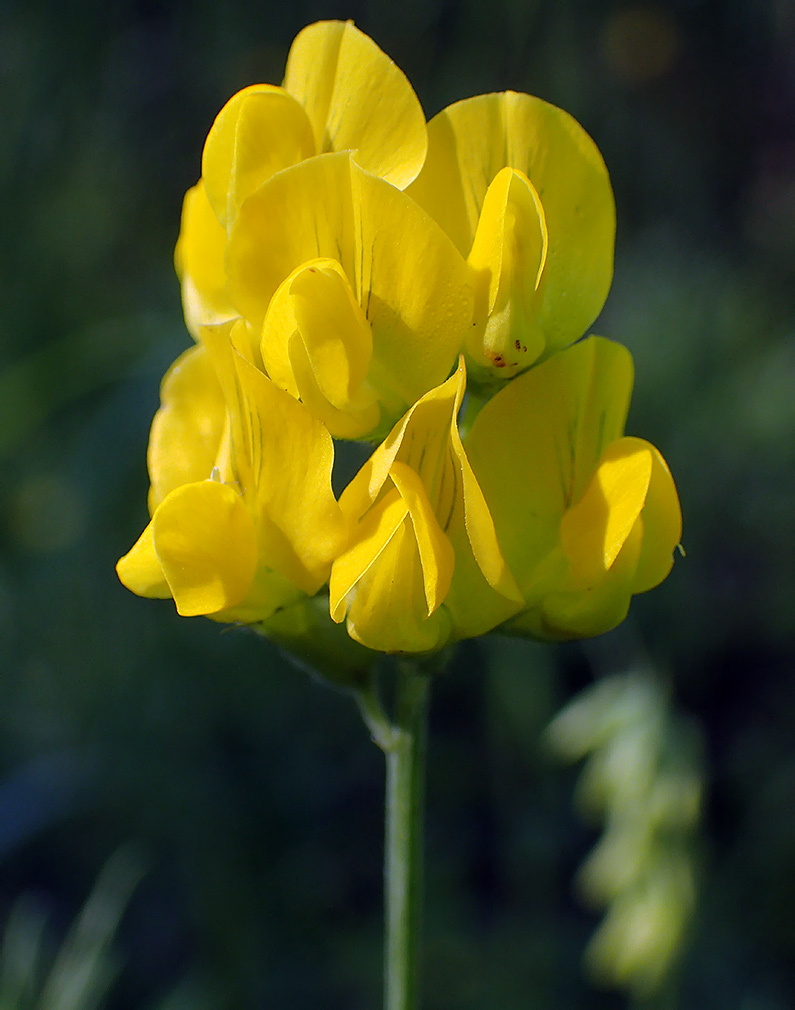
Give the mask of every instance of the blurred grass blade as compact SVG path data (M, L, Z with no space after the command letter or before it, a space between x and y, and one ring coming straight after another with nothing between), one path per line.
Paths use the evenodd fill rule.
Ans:
M0 1010L24 1010L35 1005L36 988L42 955L43 937L46 916L31 896L25 895L14 904L9 914L5 929L0 956Z
M38 1010L97 1010L118 973L119 966L110 948L120 921L132 893L144 874L143 861L132 846L124 846L111 856L103 868L95 886L74 924L67 935L56 958L38 1004Z

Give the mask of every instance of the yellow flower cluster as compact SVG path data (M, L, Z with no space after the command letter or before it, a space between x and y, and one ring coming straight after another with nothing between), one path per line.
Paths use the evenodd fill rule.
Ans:
M610 629L625 617L631 596L657 585L669 572L682 525L676 490L665 462L653 445L623 434L632 383L632 359L624 347L599 337L581 339L602 308L612 277L615 214L608 174L595 144L568 114L536 98L511 92L469 98L444 110L427 124L412 86L392 61L351 23L321 22L303 29L290 49L283 86L253 85L234 96L217 116L204 147L201 181L186 194L176 257L186 321L197 343L177 360L165 377L148 449L151 522L117 569L123 584L140 595L174 599L178 613L257 625L283 639L328 635L332 620L363 646L384 652L425 653L499 627L552 640L588 636ZM338 499L331 488L336 438L376 446Z

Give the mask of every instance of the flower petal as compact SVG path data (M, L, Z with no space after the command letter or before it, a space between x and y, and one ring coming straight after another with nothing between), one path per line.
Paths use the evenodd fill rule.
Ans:
M348 598L358 582L377 560L396 533L408 513L408 506L399 493L394 492L381 501L378 508L371 510L362 521L356 531L352 546L334 561L329 585L330 611L333 620L338 623L344 619L348 605Z
M423 564L406 502L394 489L386 495L365 517L355 534L353 546L334 563L330 584L330 603L332 619L340 622L347 612L348 633L363 645L384 652L424 652L439 648L447 641L451 632L451 622L444 608L440 607L429 616Z
M592 140L572 117L558 108L529 95L508 92L478 96L447 107L428 124L429 148L423 170L408 192L435 217L465 256L469 255L488 186L505 165L523 171L542 199L549 238L544 294L538 306L538 322L550 348L560 348L581 336L601 311L612 279L615 212L613 197L605 164Z
M149 497L150 513L154 511L167 494L182 484L208 479L216 462L225 424L226 408L222 391L212 363L204 347L198 345L184 352L169 369L161 385L161 405L152 422L147 458L151 484Z
M675 485L669 469L659 451L654 446L648 445L652 458L652 473L642 515L643 531L643 540L632 589L633 593L645 592L659 584L669 574L673 561L673 553L681 538L682 528L681 510Z
M204 182L200 181L186 192L183 204L180 232L174 255L176 271L180 279L184 314L188 331L197 339L200 326L230 319L237 315L228 292L224 260L227 238L225 229L219 222L207 198Z
M612 566L640 515L645 504L652 473L652 454L650 445L638 439L624 437L612 443L603 456L583 496L563 516L560 528L561 543L569 561L574 580L584 586L591 586L600 581Z
M506 384L481 410L463 444L492 516L502 552L525 597L536 579L538 565L557 544L561 519L566 510L582 496L606 447L622 435L632 386L632 359L624 346L593 336L552 357Z
M373 358L370 382L382 397L403 401L395 417L450 374L472 317L473 295L468 267L447 236L425 212L398 190L356 168L352 166L356 244L354 262L356 266L355 285L373 333Z
M356 300L340 264L327 258L312 260L293 271L277 290L269 305L262 330L261 353L266 370L277 385L300 398L313 414L324 421L334 437L355 438L374 429L381 411L364 383L372 353L372 337L369 324Z
M230 233L226 262L230 293L241 314L256 328L260 328L271 298L279 286L294 270L313 258L326 257L338 260L349 279L354 276L354 248L350 154L345 152L312 158L274 176L249 197L241 208Z
M338 262L372 331L372 355L366 380L382 409L381 427L385 430L413 402L449 375L472 315L472 292L467 264L434 221L401 191L351 165L349 154L331 154L315 158L275 176L244 203L230 237L227 264L233 296L250 324L261 325L269 304L283 280L311 260L322 256ZM282 314L281 302L273 307L274 314ZM289 383L281 376L278 383L289 389Z
M641 523L635 523L613 563L602 579L593 587L570 589L563 584L562 588L554 588L545 594L537 611L528 611L526 629L541 637L562 640L590 637L607 632L622 622L627 614L631 598L633 573L637 567L643 533ZM517 630L521 627L523 615L515 622L510 623Z
M253 519L241 498L231 487L216 481L207 480L182 486L171 493L159 506L152 520L154 547L180 615L184 616L207 615L231 608L243 601L251 586L257 566L257 534Z
M264 563L278 570L307 593L315 593L327 579L332 559L343 549L348 527L332 492L333 443L327 430L304 406L278 387L234 348L235 326L204 329L203 335L212 356L228 403L231 437L230 468L223 478L235 482L257 519L260 539L259 550Z
M468 351L478 365L497 367L507 379L531 365L546 350L545 334L537 327L535 305L546 261L548 238L543 208L533 185L522 172L506 167L499 172L487 190L468 262L477 275L475 314L476 328L468 330L466 343Z
M364 169L402 189L416 177L423 163L427 146L425 118L418 100L407 78L376 44L350 22L326 21L310 25L298 34L288 56L284 82L285 89L302 103L313 127L317 152L352 150L357 163Z
M455 556L452 545L438 523L419 477L411 468L399 462L394 462L390 470L390 476L407 506L420 557L428 616L437 610L449 591L455 564Z
M370 326L354 296L345 274L335 261L325 260L315 266L311 265L294 275L290 288L297 327L319 386L332 405L344 410L355 397L366 377L372 354L372 337Z
M246 198L275 173L314 155L316 151L312 128L300 103L282 88L265 84L258 84L247 87L233 96L224 106L216 118L205 142L202 159L202 173L209 201L219 222L228 230L240 206Z
M138 540L127 554L120 559L116 566L117 575L124 586L139 596L162 599L171 598L171 592L164 576L162 567L155 551L152 533L154 524L150 521Z

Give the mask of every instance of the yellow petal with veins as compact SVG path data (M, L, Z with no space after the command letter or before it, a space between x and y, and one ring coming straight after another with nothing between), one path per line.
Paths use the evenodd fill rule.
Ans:
M465 256L469 256L488 187L505 166L520 170L532 183L542 202L548 235L548 244L543 291L533 312L548 349L560 349L580 337L594 321L605 301L612 280L615 225L615 205L607 171L598 149L582 127L566 112L530 95L507 92L477 96L451 105L436 116L428 125L429 149L422 171L408 191L434 217Z
M393 492L365 516L356 532L353 545L334 562L329 587L330 613L333 620L339 624L345 617L349 595L363 576L377 560L399 528L408 513L408 507L405 501L397 492Z
M292 396L280 389L237 350L233 342L241 324L228 327L205 328L202 335L215 365L228 405L230 437L229 472L223 472L224 479L236 484L258 524L263 560L309 593L315 593L327 579L331 562L343 547L348 528L332 492L331 477L334 455L332 439L323 424Z
M202 159L202 174L209 201L220 223L227 229L231 226L240 206L246 198L275 173L314 155L316 151L311 125L300 103L280 87L264 84L248 86L233 96L218 114L205 142Z
M281 283L296 269L312 259L322 257L337 260L349 278L354 276L354 226L351 200L350 153L342 152L312 158L274 176L250 197L240 209L230 233L226 261L230 295L241 314L256 328L260 328L271 299Z
M402 189L414 179L422 166L427 147L425 119L421 106L408 80L395 64L373 41L350 22L326 21L310 25L298 34L289 52L283 87L301 102L312 124L317 152L353 150L356 162L367 171Z
M606 447L623 433L632 382L632 358L623 346L594 336L555 355L509 382L482 408L465 440L466 451L491 513L504 557L524 594L535 582L537 567L558 542L561 519L568 508L582 496Z

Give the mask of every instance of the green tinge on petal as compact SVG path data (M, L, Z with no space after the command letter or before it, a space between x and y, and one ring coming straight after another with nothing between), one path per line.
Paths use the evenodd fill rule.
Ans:
M463 444L495 525L502 553L524 595L534 582L538 566L558 542L561 519L569 507L581 497L606 447L622 435L632 382L631 357L622 346L600 338L588 338L513 379L483 406Z
M496 369L500 377L509 378L533 363L545 350L545 339L535 320L537 297L546 261L548 238L543 208L535 188L522 171L505 167L498 173L487 190L468 261L476 276L475 329L467 332L467 348L477 364Z
M292 605L283 606L262 622L257 629L285 651L290 661L316 676L321 676L340 686L346 687L365 686L369 681L373 660L373 653L351 638L346 629L330 619L328 598L323 593L310 598L305 597Z
M181 485L209 478L216 461L224 429L226 409L223 394L211 361L204 347L198 345L184 352L174 363L164 377L161 387L161 405L152 422L147 457L151 484L149 498L150 513L173 490Z
M283 87L302 104L312 125L317 152L350 150L361 167L402 189L416 177L422 166L427 147L425 118L418 100L407 78L376 44L350 22L328 21L310 25L298 34L289 52Z
M171 592L164 576L162 567L155 551L152 533L154 525L150 521L130 551L119 560L116 566L117 575L124 586L131 591L143 597L166 599L171 597Z
M424 589L428 616L436 611L445 598L449 589L455 565L455 557L452 545L440 526L421 481L415 472L403 463L395 462L390 469L390 476L407 506L419 552L422 569Z
M257 534L251 514L235 490L220 482L208 480L183 486L172 492L159 506L152 520L154 547L180 615L185 616L207 615L231 608L242 602L251 587L257 565Z
M520 617L515 624L518 630L524 618L528 630L540 637L561 640L591 637L610 631L623 621L628 611L632 593L632 579L638 563L642 537L642 523L636 522L613 563L600 582L590 587L572 589L564 586L545 595L537 611Z
M515 603L523 603L523 596L510 569L507 564L499 543L490 510L476 477L467 458L462 452L460 462L463 487L464 524L471 551L481 573L488 585L508 601Z
M523 171L535 188L543 205L549 241L542 295L535 306L536 319L549 350L564 347L582 335L596 318L604 303L612 279L615 226L615 208L607 171L597 148L579 124L565 112L533 96L510 92L478 96L447 107L428 124L429 147L423 170L408 192L438 221L465 257L470 254L487 188L505 166Z
M348 277L354 277L354 225L351 198L350 153L342 152L312 158L274 176L247 199L240 209L229 236L226 264L230 294L240 313L256 328L260 328L270 301L280 284L297 268L314 258L325 257L338 261Z
M204 182L200 181L186 192L183 203L180 233L175 249L174 259L176 271L181 283L183 308L187 327L196 340L201 325L219 322L237 315L228 292L224 261L227 239L226 231L219 222L207 198Z
M649 445L638 439L622 438L613 443L607 450L582 498L566 512L561 521L560 533L563 549L569 560L573 579L584 586L594 586L612 566L644 507L652 472L652 455Z
M312 128L300 103L281 88L265 84L248 86L232 97L217 116L205 143L202 160L202 173L210 202L220 223L229 229L244 200L275 173L314 155L316 151Z
M652 472L642 516L643 538L640 554L632 588L633 593L645 592L662 582L669 572L673 563L673 552L680 541L682 530L681 510L675 485L665 460L654 446L648 445L652 458Z

